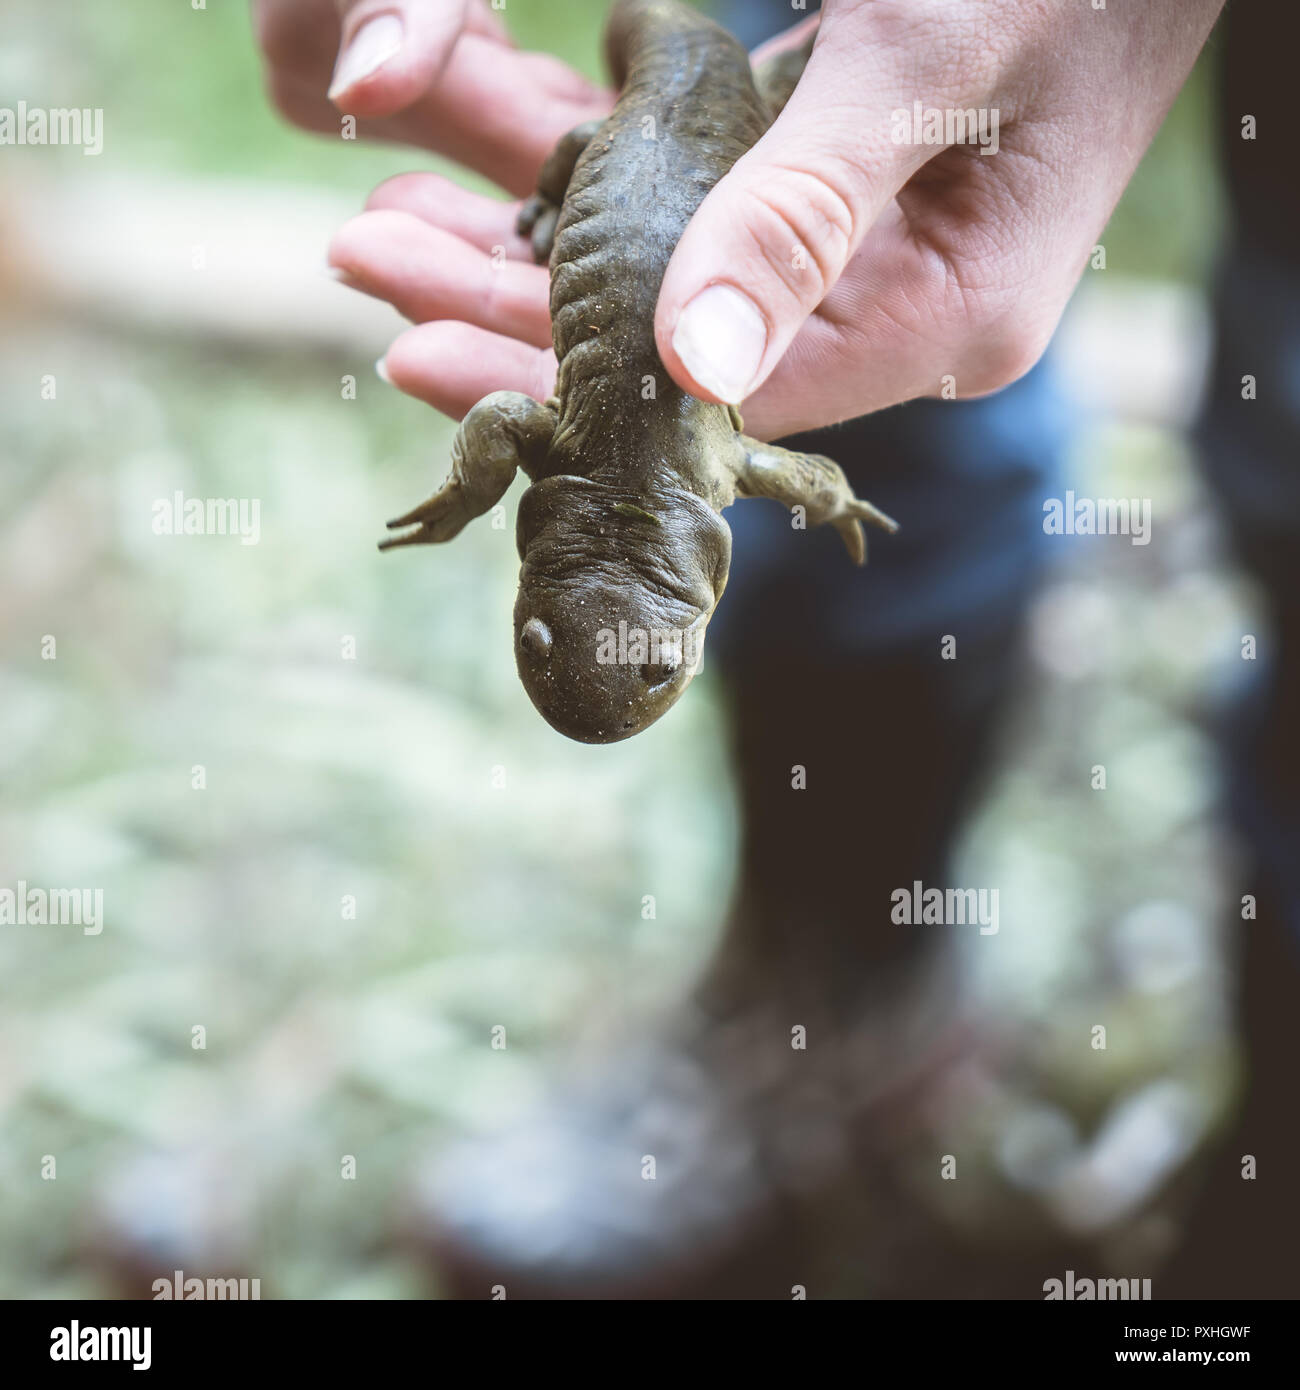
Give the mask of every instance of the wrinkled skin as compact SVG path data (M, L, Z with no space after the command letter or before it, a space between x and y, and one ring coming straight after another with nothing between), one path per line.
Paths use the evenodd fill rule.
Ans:
M615 741L649 725L677 700L698 669L707 622L726 583L731 547L730 531L718 515L689 492L680 489L627 500L627 507L655 508L644 515L612 511L610 485L577 476L554 475L529 488L519 512L520 551L523 564L514 616L519 677L537 708L554 728L579 741ZM624 661L600 659L616 652L620 631L633 639L623 643ZM649 649L637 661L636 633Z
M726 586L731 534L718 513L740 496L766 496L804 509L807 525L835 524L856 562L865 559L863 520L894 530L894 523L854 495L838 465L819 456L794 453L744 437L737 409L688 396L665 371L654 343L654 311L665 268L689 219L710 189L760 136L793 84L789 55L771 75L769 100L760 95L745 51L724 29L672 0L620 0L606 32L610 67L622 90L611 116L566 135L540 173L538 192L521 210L519 228L550 267L553 340L559 364L555 397L543 404L516 392L495 392L469 411L454 442L452 474L436 495L389 526L415 528L387 542L387 546L443 542L500 501L518 468L532 480L518 511L517 540L522 566L514 619L517 669L532 702L557 731L582 742L614 742L645 729L677 701L698 669L707 625ZM636 644L666 631L673 638L649 660ZM611 650L612 634L630 638Z

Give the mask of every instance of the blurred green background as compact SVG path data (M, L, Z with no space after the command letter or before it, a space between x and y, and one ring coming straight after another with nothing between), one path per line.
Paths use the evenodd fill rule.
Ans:
M118 301L78 281L78 247L94 248L97 226L41 219L41 208L125 205L143 180L198 230L169 249L183 257L215 205L237 220L248 190L251 236L299 196L331 195L344 215L383 177L436 160L291 131L267 106L243 1L16 2L0 18L0 102L104 107L106 150L94 161L71 149L0 150L0 272L6 279L0 348L0 883L102 886L107 926L96 938L65 927L0 927L0 1296L24 1297L129 1291L132 1274L182 1258L261 1277L264 1296L404 1296L433 1289L399 1239L410 1174L449 1137L514 1115L578 1043L589 1051L682 993L727 910L735 832L723 722L707 675L671 718L627 744L589 749L560 740L535 714L515 680L509 633L515 574L513 532L473 526L446 553L376 554L382 523L440 479L452 426L375 378L370 348L312 339L310 322L266 334L213 331L210 318L133 313L129 286L150 281L152 244L142 244ZM1096 399L1078 446L1100 492L1151 495L1181 545L1091 554L1064 570L1039 607L1034 671L998 783L969 834L970 878L1005 885L1001 947L972 965L983 990L1043 1043L974 1122L988 1217L1032 1227L1044 1219L1041 1196L1020 1191L995 1138L1017 1116L1059 1115L1081 1153L1115 1107L1172 1083L1191 1097L1186 1144L1193 1149L1227 1104L1231 1065L1213 920L1223 882L1200 697L1232 646L1248 597L1215 557L1181 431L1195 400L1167 415L1134 419ZM1188 353L1219 218L1208 148L1208 81L1197 73L1107 232L1108 286L1070 341L1086 365L1116 323L1157 321L1153 353ZM557 52L594 75L604 0L511 0L506 18L521 43ZM153 501L185 495L261 499L261 541L154 535ZM1105 1058L1074 1053L1073 1026L1119 990L1143 1045ZM1076 766L1099 741L1119 750L1150 795L1139 811L1091 795ZM329 304L323 239L297 248ZM28 274L30 245L62 248Z

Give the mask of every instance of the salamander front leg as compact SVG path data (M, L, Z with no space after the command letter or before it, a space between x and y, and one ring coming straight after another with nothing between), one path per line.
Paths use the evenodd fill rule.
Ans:
M603 123L602 119L592 119L577 126L561 137L539 172L537 192L523 203L515 226L520 236L531 236L534 258L539 265L549 261L561 206L578 159Z
M489 511L504 496L519 468L530 474L543 459L556 425L555 409L518 392L502 391L490 394L474 406L464 418L453 442L451 472L435 495L412 510L388 523L388 529L415 528L380 542L381 551L406 545L442 543L456 536L470 520Z
M861 522L868 522L892 533L898 529L898 523L870 503L856 497L841 467L825 456L795 452L738 435L739 460L735 468L738 497L769 497L791 508L803 506L809 526L829 523L839 532L854 562L861 565L866 559L866 541Z

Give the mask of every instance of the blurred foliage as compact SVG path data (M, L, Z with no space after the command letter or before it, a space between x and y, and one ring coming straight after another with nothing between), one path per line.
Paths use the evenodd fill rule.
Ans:
M107 927L97 938L63 927L0 930L0 975L23 986L0 1022L0 1068L9 1101L0 1152L0 1204L0 1249L75 1252L87 1209L103 1199L117 1148L178 1152L226 1145L267 1213L261 1241L282 1237L299 1260L317 1239L336 1246L350 1211L368 1230L389 1215L413 1150L435 1124L461 1129L513 1108L538 1079L534 1051L682 987L728 895L730 840L722 736L705 690L662 726L612 750L561 741L535 716L513 673L509 618L517 563L512 529L470 528L451 555L374 553L382 520L448 444L448 430L367 373L356 401L340 399L340 363L308 359L283 363L24 325L21 348L1 353L3 628L0 854L4 884L103 886ZM261 540L154 534L153 503L174 493L261 499ZM277 1291L323 1292L333 1271L297 1276L265 1256ZM31 391L29 361L57 364L59 400L42 402ZM57 1275L26 1261L0 1270L0 1294ZM346 1152L360 1158L357 1188L326 1179ZM37 1177L43 1153L59 1157L58 1183ZM193 1025L208 1029L207 1051L190 1050ZM508 1050L489 1048L495 1024L507 1026ZM643 919L642 895L656 896L655 919ZM206 790L192 788L193 766L205 768Z
M1223 194L1216 172L1212 125L1215 102L1216 45L1212 39L1129 185L1101 240L1107 246L1108 268L1129 275L1200 282L1208 272L1221 235L1223 220Z

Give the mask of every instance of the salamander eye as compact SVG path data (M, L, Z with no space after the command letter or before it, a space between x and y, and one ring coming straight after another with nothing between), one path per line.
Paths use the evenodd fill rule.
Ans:
M520 646L525 653L531 657L541 659L548 655L552 646L551 632L545 623L535 617L529 619L522 627L519 639Z

